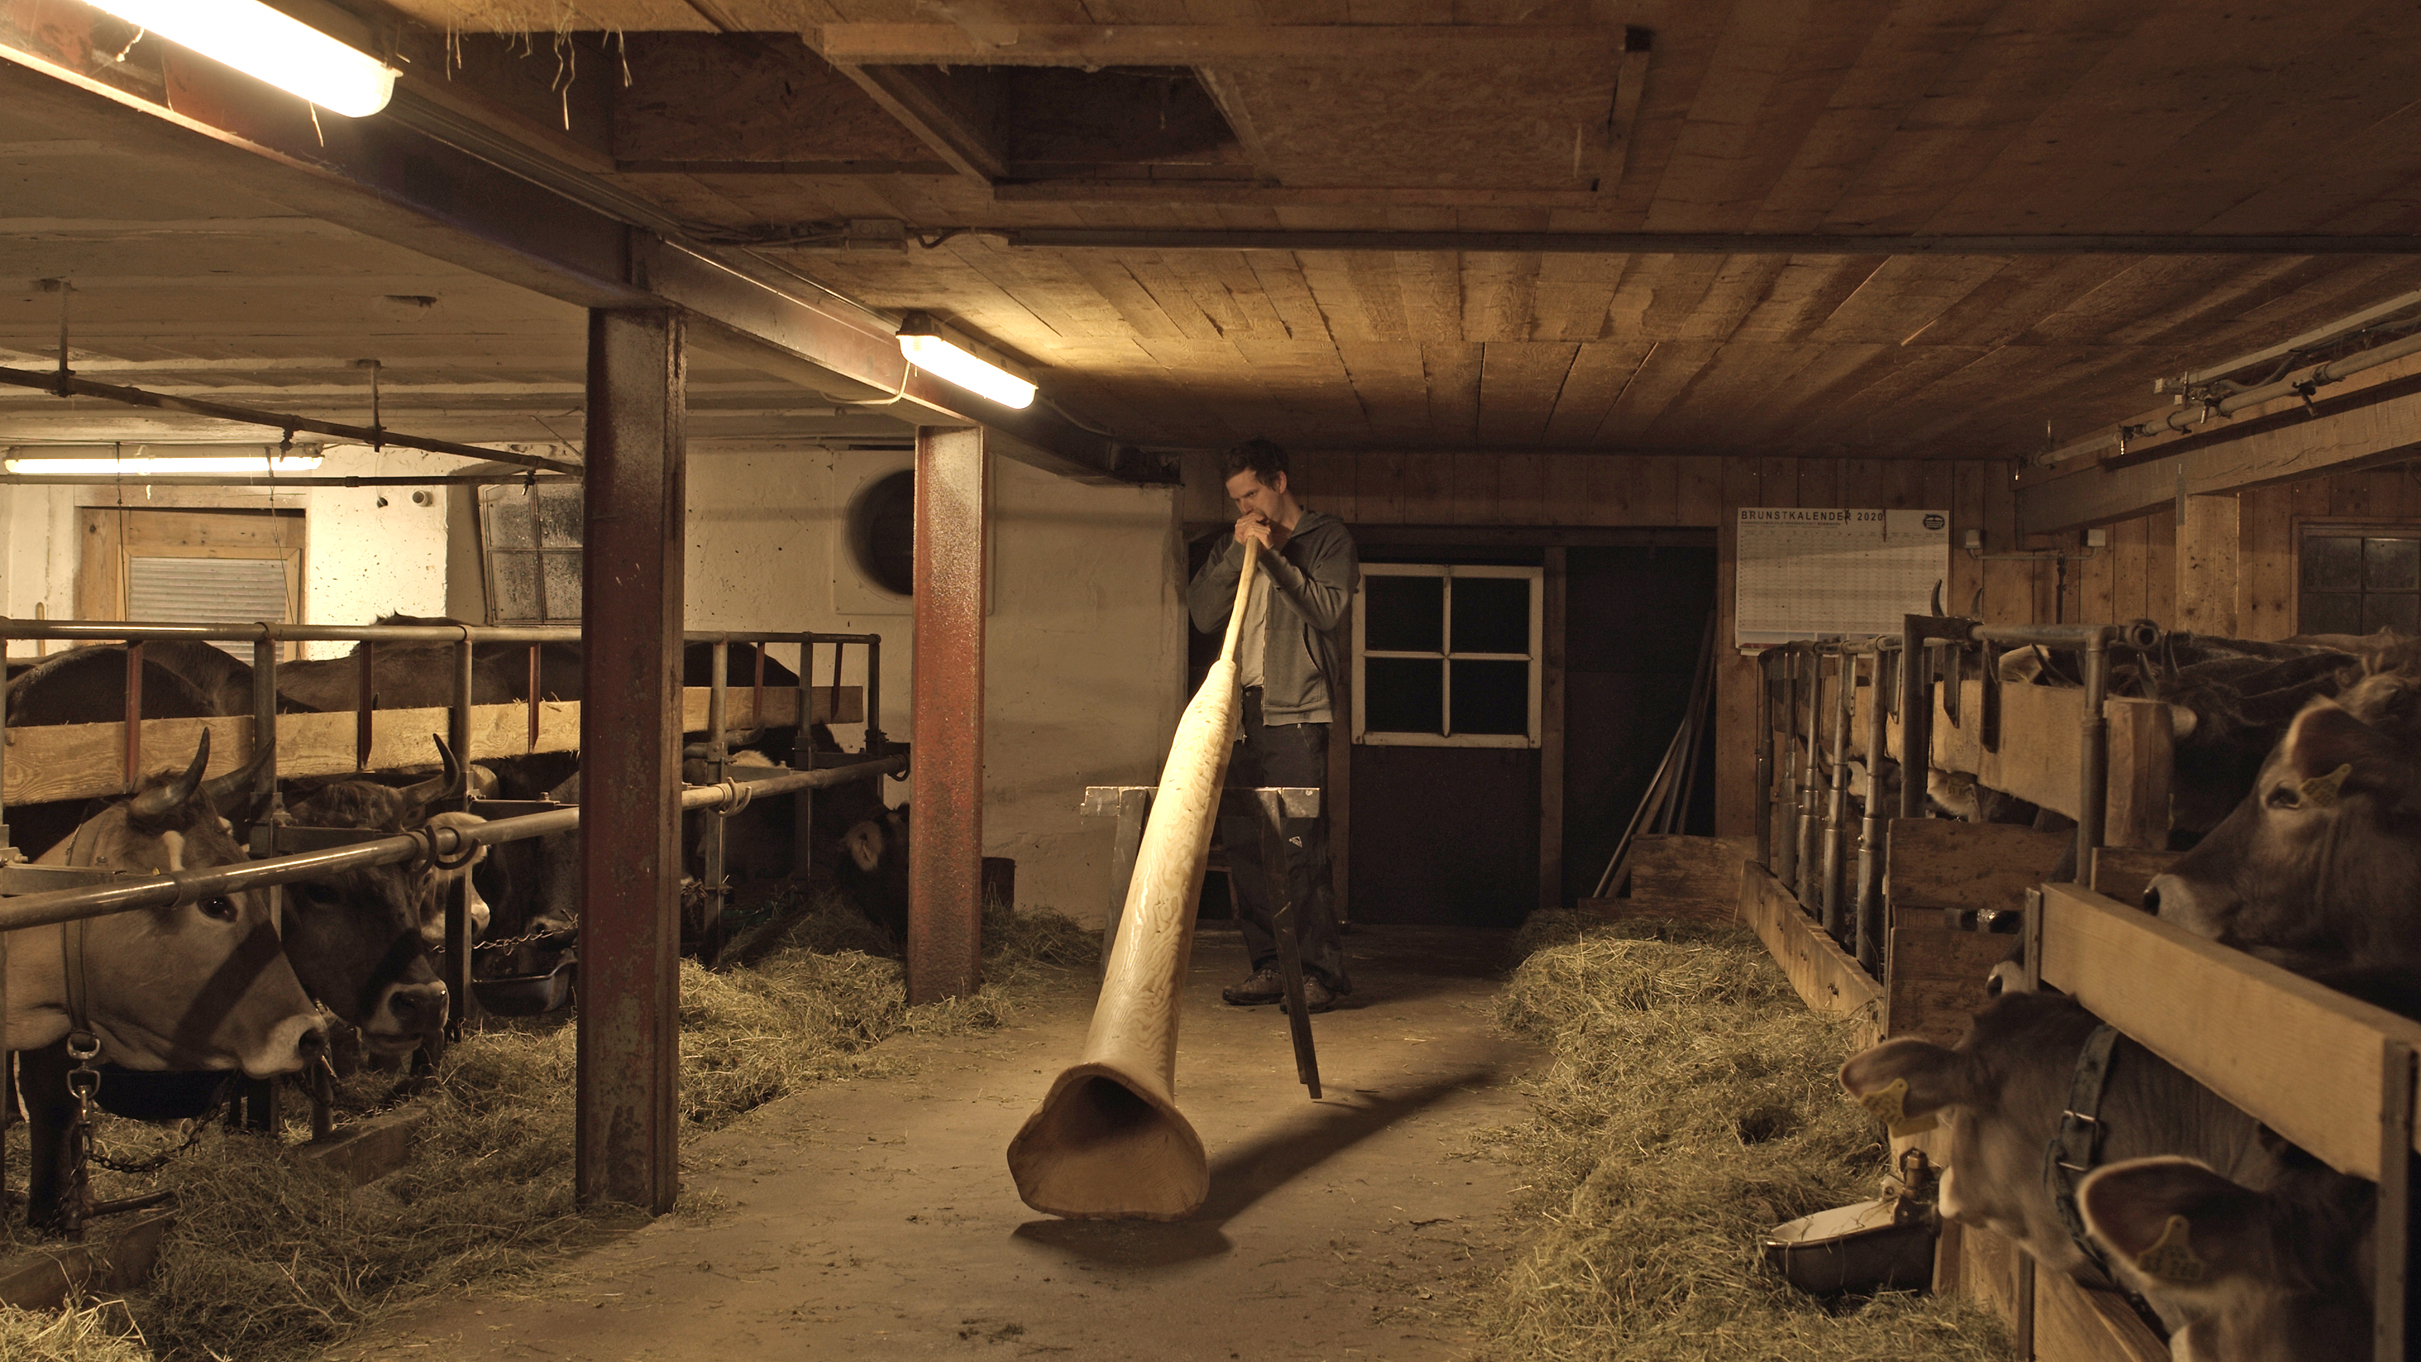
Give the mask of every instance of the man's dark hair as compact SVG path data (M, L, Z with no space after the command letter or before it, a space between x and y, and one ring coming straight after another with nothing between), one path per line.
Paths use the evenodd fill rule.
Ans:
M1250 470L1265 487L1275 488L1277 478L1289 472L1288 456L1280 446L1265 438L1256 437L1242 442L1228 449L1225 455L1225 476L1231 478L1238 473Z

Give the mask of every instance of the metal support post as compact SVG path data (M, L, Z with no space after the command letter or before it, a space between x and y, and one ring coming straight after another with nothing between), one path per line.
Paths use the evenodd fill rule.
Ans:
M1807 723L1800 737L1805 753L1795 830L1798 876L1793 890L1803 908L1817 901L1816 882L1820 859L1816 844L1821 795L1822 658L1812 645L1804 654L1802 665L1806 680Z
M1773 805L1775 786L1775 756L1772 731L1772 655L1770 651L1756 658L1757 700L1753 711L1756 723L1755 740L1756 765L1755 788L1758 800L1759 820L1756 836L1756 863L1770 868L1773 861Z
M2073 880L2079 883L2089 882L2094 851L2102 844L2105 829L2107 796L2107 743L2108 723L2105 711L2109 674L2108 638L2106 632L2097 632L2088 643L2084 652L2085 716L2081 727L2080 782Z
M916 752L911 774L915 815L910 825L907 997L910 1005L974 993L980 983L980 957L984 691L985 521L988 453L981 429L921 427L916 436L913 587L916 655L912 678Z
M1930 633L1931 616L1906 615L1899 658L1899 689L1902 726L1900 818L1926 818L1930 763L1932 704L1932 658L1925 645Z
M445 1037L459 1041L473 1006L472 987L473 957L469 917L470 877L460 877L449 891L445 919L445 984L448 996ZM474 647L467 634L453 648L454 669L448 740L456 761L467 767L472 758L471 715L475 698ZM448 805L448 811L468 812L471 800L467 788L462 799Z
M1783 645L1780 652L1779 681L1783 692L1782 719L1789 738L1782 751L1780 777L1773 791L1767 818L1777 845L1772 868L1777 881L1786 886L1797 883L1798 849L1795 822L1802 762L1796 738L1796 709L1800 688L1798 660L1794 645Z
M1852 926L1845 918L1843 899L1844 854L1848 831L1847 805L1850 723L1855 696L1856 657L1845 649L1836 649L1837 671L1831 742L1832 764L1823 829L1820 895L1824 930L1838 941L1847 939Z
M589 313L583 607L585 700L581 718L584 919L581 966L575 1187L581 1204L624 1203L670 1212L678 1192L678 896L681 867L679 781L683 580L685 366L682 321L672 310L598 311Z
M725 941L725 906L726 818L719 812L704 814L705 822L700 834L703 871L699 932L699 958L710 968L718 966ZM720 638L710 645L711 672L709 694L707 758L709 770L708 783L722 783L730 773L727 734L729 641Z
M1865 750L1867 786L1861 823L1854 898L1855 954L1862 968L1880 978L1886 929L1880 891L1889 813L1882 807L1882 768L1887 755L1885 697L1892 680L1892 655L1878 648L1873 655L1873 674L1866 695L1868 738Z
M815 656L815 643L810 638L799 643L796 695L798 721L790 764L797 770L814 770L817 760L809 680ZM803 789L795 794L793 836L793 882L804 885L812 870L814 791ZM834 644L837 652L843 645Z

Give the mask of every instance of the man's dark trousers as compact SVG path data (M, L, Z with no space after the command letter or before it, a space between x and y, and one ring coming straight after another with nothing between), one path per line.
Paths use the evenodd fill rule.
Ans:
M1328 765L1328 723L1264 725L1259 687L1244 690L1243 741L1231 755L1226 780L1228 788L1325 787ZM1296 828L1301 845L1288 847L1288 874L1304 970L1341 993L1349 984L1331 886L1326 804L1320 817ZM1254 969L1277 967L1278 951L1262 857L1260 823L1247 817L1222 817L1221 832L1227 854L1231 892L1243 938Z

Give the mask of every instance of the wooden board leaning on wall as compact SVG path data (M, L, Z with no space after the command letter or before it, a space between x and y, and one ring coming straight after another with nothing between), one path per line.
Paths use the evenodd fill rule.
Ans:
M278 716L279 774L293 777L339 775L358 771L433 769L439 759L430 736L448 733L451 713L444 708L373 711L371 749L366 768L356 764L357 714L352 711ZM105 723L14 728L7 730L6 768L0 794L8 804L113 796L124 792L125 724ZM576 751L580 746L581 706L576 702L540 702L538 741L531 743L527 703L472 706L470 760L516 757L532 753ZM238 769L251 757L251 716L205 719L155 719L142 722L141 768L146 772L182 765L190 758L205 726L212 731L211 776ZM841 687L835 707L833 687L819 686L811 691L813 719L827 723L863 723L863 699L860 687ZM761 724L770 728L797 724L796 688L767 688ZM759 726L752 688L734 687L727 694L727 727L738 732ZM710 688L690 687L684 691L683 731L704 731Z

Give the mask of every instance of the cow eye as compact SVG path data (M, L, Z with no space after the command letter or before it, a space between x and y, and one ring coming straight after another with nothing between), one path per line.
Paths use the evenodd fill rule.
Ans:
M2301 793L2292 785L2283 785L2273 790L2267 801L2268 806L2275 809L2290 809L2299 808L2302 803Z
M204 915L221 921L232 922L236 920L239 912L231 899L225 896L215 896L199 903L199 909Z

